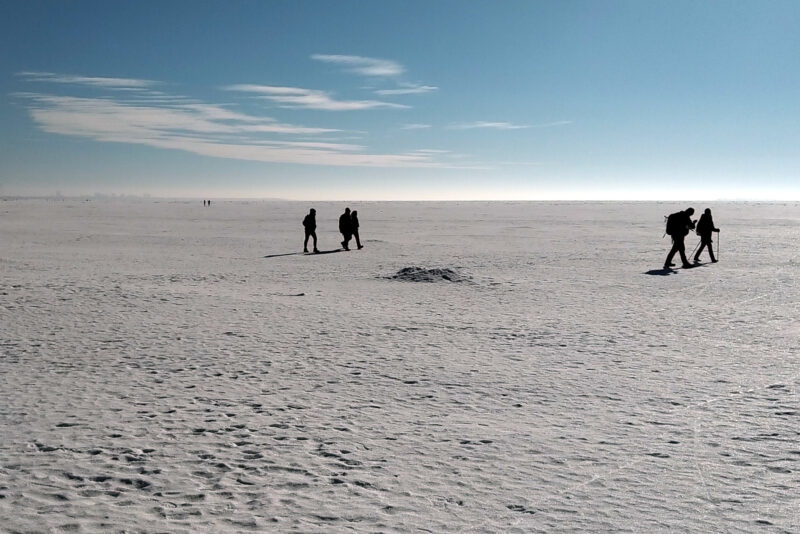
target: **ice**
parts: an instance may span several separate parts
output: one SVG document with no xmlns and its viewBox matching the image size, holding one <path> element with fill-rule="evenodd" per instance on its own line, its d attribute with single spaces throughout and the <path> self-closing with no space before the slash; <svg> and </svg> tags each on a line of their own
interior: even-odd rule
<svg viewBox="0 0 800 534">
<path fill-rule="evenodd" d="M 13 200 L 0 203 L 0 526 L 8 531 L 331 532 L 347 531 L 512 532 L 595 531 L 676 532 L 800 531 L 800 384 L 798 258 L 800 205 L 793 203 L 371 203 L 213 202 L 141 201 Z M 661 267 L 670 245 L 663 235 L 663 215 L 688 207 L 712 208 L 721 239 L 720 262 L 659 277 L 645 274 Z M 337 218 L 346 205 L 359 211 L 364 249 L 338 252 Z M 302 255 L 302 218 L 311 206 L 317 209 L 319 248 L 330 254 Z M 435 282 L 413 283 L 393 278 L 408 267 L 417 267 Z M 469 283 L 455 283 L 440 276 L 447 268 Z"/>
</svg>

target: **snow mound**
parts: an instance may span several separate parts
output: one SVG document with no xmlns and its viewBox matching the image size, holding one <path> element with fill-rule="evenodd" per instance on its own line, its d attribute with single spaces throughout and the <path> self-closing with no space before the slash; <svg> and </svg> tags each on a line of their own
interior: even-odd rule
<svg viewBox="0 0 800 534">
<path fill-rule="evenodd" d="M 399 280 L 414 282 L 440 282 L 444 281 L 453 282 L 460 282 L 468 280 L 468 277 L 458 272 L 458 269 L 444 268 L 436 268 L 428 269 L 416 266 L 411 266 L 402 268 L 394 275 L 388 278 Z"/>
</svg>

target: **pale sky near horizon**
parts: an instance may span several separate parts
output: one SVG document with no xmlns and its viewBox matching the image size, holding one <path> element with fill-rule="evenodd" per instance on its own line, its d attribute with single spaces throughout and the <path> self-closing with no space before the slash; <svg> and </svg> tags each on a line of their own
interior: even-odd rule
<svg viewBox="0 0 800 534">
<path fill-rule="evenodd" d="M 430 1 L 200 2 L 0 1 L 0 195 L 123 193 L 189 197 L 269 197 L 322 200 L 607 199 L 800 199 L 800 2 L 684 1 Z"/>
</svg>

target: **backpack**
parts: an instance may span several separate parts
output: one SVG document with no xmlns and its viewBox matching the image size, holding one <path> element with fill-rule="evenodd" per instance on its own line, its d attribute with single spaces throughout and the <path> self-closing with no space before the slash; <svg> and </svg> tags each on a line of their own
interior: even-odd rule
<svg viewBox="0 0 800 534">
<path fill-rule="evenodd" d="M 685 229 L 683 226 L 682 218 L 683 212 L 676 212 L 666 217 L 666 228 L 665 233 L 671 236 L 684 235 Z"/>
</svg>

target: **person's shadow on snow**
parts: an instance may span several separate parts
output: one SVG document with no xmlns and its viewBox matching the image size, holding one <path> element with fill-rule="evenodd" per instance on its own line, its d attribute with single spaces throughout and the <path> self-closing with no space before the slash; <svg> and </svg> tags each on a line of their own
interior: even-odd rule
<svg viewBox="0 0 800 534">
<path fill-rule="evenodd" d="M 296 252 L 286 253 L 267 255 L 262 258 L 273 258 L 287 256 L 315 256 L 342 252 L 345 250 L 340 248 L 341 249 L 323 250 L 311 253 L 301 252 Z"/>
<path fill-rule="evenodd" d="M 666 267 L 668 268 L 655 269 L 642 273 L 648 275 L 666 276 L 674 274 L 678 274 L 679 271 L 671 267 Z M 688 267 L 684 267 L 680 270 L 693 269 L 698 269 L 707 265 L 699 262 Z"/>
<path fill-rule="evenodd" d="M 659 269 L 655 269 L 642 273 L 648 275 L 666 276 L 674 274 L 678 274 L 678 271 L 670 268 L 663 268 Z"/>
</svg>

